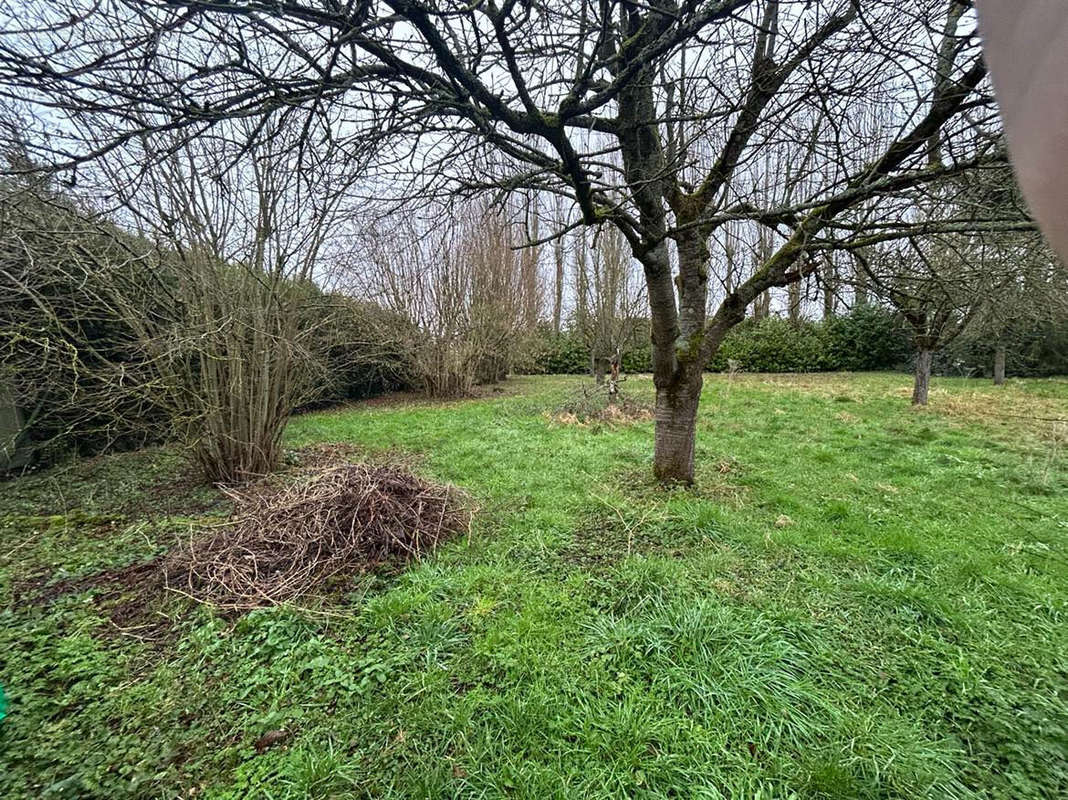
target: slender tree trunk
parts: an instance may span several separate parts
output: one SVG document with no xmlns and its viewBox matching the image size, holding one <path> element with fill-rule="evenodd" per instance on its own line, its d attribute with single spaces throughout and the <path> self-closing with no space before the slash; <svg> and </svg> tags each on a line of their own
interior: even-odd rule
<svg viewBox="0 0 1068 800">
<path fill-rule="evenodd" d="M 823 318 L 828 319 L 834 316 L 836 295 L 837 291 L 837 275 L 835 265 L 832 257 L 828 254 L 825 258 L 825 264 L 823 270 Z"/>
<path fill-rule="evenodd" d="M 802 287 L 800 281 L 796 281 L 788 285 L 788 319 L 795 324 L 800 322 L 801 317 L 802 295 Z"/>
<path fill-rule="evenodd" d="M 931 375 L 932 351 L 926 348 L 919 348 L 916 354 L 914 389 L 912 400 L 912 404 L 926 406 L 928 402 L 928 395 Z"/>
<path fill-rule="evenodd" d="M 565 261 L 563 237 L 559 235 L 554 243 L 555 278 L 554 283 L 553 316 L 552 321 L 554 334 L 560 335 L 561 323 Z"/>
<path fill-rule="evenodd" d="M 1005 382 L 1006 356 L 1006 348 L 1004 344 L 1000 342 L 996 345 L 994 358 L 993 381 L 996 386 L 1002 386 Z"/>
<path fill-rule="evenodd" d="M 854 274 L 853 278 L 854 288 L 854 307 L 866 306 L 869 302 L 868 281 L 868 277 L 859 259 L 854 262 Z"/>
<path fill-rule="evenodd" d="M 752 304 L 752 316 L 754 320 L 761 320 L 767 318 L 770 314 L 770 292 L 766 291 L 759 294 Z"/>
</svg>

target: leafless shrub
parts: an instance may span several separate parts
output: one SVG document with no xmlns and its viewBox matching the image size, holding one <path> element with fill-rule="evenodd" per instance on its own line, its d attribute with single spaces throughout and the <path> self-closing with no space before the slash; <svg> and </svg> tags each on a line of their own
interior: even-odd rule
<svg viewBox="0 0 1068 800">
<path fill-rule="evenodd" d="M 500 212 L 485 204 L 476 204 L 456 213 L 443 208 L 432 221 L 410 215 L 376 227 L 365 235 L 367 261 L 361 265 L 362 290 L 395 313 L 408 317 L 414 325 L 407 346 L 417 383 L 431 397 L 455 397 L 470 394 L 475 384 L 501 380 L 506 376 L 515 339 L 530 312 L 528 292 L 522 290 L 531 282 L 530 254 L 518 248 L 515 228 Z"/>
<path fill-rule="evenodd" d="M 330 382 L 324 352 L 332 343 L 323 330 L 337 333 L 352 310 L 328 297 L 315 283 L 328 231 L 339 215 L 342 188 L 353 179 L 329 148 L 300 155 L 292 146 L 293 129 L 280 121 L 270 137 L 245 147 L 236 122 L 232 138 L 217 137 L 174 145 L 167 136 L 142 138 L 147 159 L 157 148 L 165 152 L 147 176 L 127 159 L 101 160 L 95 185 L 119 205 L 109 218 L 85 204 L 80 205 L 32 180 L 12 183 L 0 197 L 0 216 L 12 222 L 0 232 L 0 288 L 8 301 L 0 327 L 6 367 L 16 370 L 17 406 L 54 412 L 72 427 L 87 429 L 95 418 L 163 429 L 184 441 L 202 474 L 212 481 L 239 482 L 269 472 L 279 462 L 281 434 L 289 414 Z M 114 326 L 118 343 L 104 350 L 93 338 L 100 327 Z M 154 418 L 132 412 L 138 404 L 154 409 Z M 54 290 L 57 284 L 73 288 L 64 295 Z"/>
</svg>

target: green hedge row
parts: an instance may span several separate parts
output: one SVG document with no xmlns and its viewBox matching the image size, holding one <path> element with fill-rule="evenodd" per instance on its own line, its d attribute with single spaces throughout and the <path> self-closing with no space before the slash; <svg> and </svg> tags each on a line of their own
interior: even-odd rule
<svg viewBox="0 0 1068 800">
<path fill-rule="evenodd" d="M 1023 320 L 1009 327 L 1001 336 L 1006 348 L 1006 371 L 1009 376 L 1022 377 L 1045 377 L 1068 374 L 1068 320 L 1052 321 L 1031 321 Z M 934 368 L 937 372 L 948 375 L 989 377 L 992 373 L 996 341 L 987 333 L 978 329 L 966 329 L 949 347 L 935 356 Z"/>
<path fill-rule="evenodd" d="M 806 321 L 796 322 L 774 317 L 759 320 L 748 320 L 733 328 L 708 366 L 710 371 L 727 371 L 730 361 L 736 361 L 741 369 L 750 372 L 862 371 L 894 369 L 907 364 L 911 353 L 910 334 L 896 315 L 885 309 L 864 305 L 845 315 L 818 322 Z M 569 332 L 556 335 L 543 331 L 531 344 L 527 359 L 517 366 L 517 371 L 535 374 L 581 374 L 589 371 L 589 353 L 578 334 Z M 630 373 L 649 372 L 652 368 L 651 347 L 646 343 L 627 350 L 623 357 L 623 370 Z M 640 340 L 647 342 L 649 336 L 643 335 Z"/>
</svg>

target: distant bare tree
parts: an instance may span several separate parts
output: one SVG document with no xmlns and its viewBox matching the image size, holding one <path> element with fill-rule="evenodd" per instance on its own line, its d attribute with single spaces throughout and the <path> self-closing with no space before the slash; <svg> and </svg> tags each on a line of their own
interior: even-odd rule
<svg viewBox="0 0 1068 800">
<path fill-rule="evenodd" d="M 913 404 L 926 405 L 933 355 L 961 335 L 968 326 L 983 320 L 994 332 L 1011 305 L 1011 299 L 1029 279 L 1039 286 L 1057 286 L 1048 252 L 1044 252 L 1008 168 L 1002 164 L 936 183 L 900 202 L 877 209 L 880 217 L 868 212 L 861 223 L 866 231 L 851 238 L 854 256 L 861 269 L 863 291 L 875 293 L 899 310 L 911 327 L 917 356 Z M 931 140 L 927 156 L 935 163 L 941 159 L 941 143 Z M 1033 297 L 1036 306 L 1049 305 L 1044 292 Z"/>
<path fill-rule="evenodd" d="M 553 280 L 552 328 L 554 335 L 560 335 L 563 316 L 563 305 L 567 262 L 565 248 L 566 237 L 562 234 L 553 236 L 553 263 L 554 267 Z M 555 231 L 561 231 L 567 227 L 568 217 L 566 206 L 562 198 L 556 197 L 552 209 L 552 226 Z"/>
<path fill-rule="evenodd" d="M 901 313 L 912 329 L 915 352 L 915 376 L 912 404 L 927 406 L 933 355 L 960 335 L 976 313 L 984 300 L 983 286 L 985 275 L 959 241 L 910 240 L 903 243 L 884 244 L 875 248 L 862 258 L 867 276 L 880 295 Z"/>
<path fill-rule="evenodd" d="M 542 248 L 540 237 L 540 216 L 537 194 L 526 198 L 523 207 L 522 240 L 517 244 L 521 247 L 520 262 L 520 301 L 522 306 L 521 325 L 525 331 L 533 331 L 540 318 L 544 302 L 544 286 L 541 278 L 540 263 Z"/>
<path fill-rule="evenodd" d="M 985 258 L 988 271 L 999 277 L 987 286 L 985 300 L 972 324 L 975 334 L 987 342 L 992 353 L 992 377 L 995 385 L 1003 385 L 1006 379 L 1007 355 L 1013 340 L 1021 333 L 1068 319 L 1068 268 L 1050 248 L 1039 234 L 1010 233 L 989 236 Z"/>
<path fill-rule="evenodd" d="M 647 306 L 644 283 L 624 238 L 614 228 L 604 228 L 599 231 L 592 248 L 587 250 L 585 231 L 578 231 L 575 238 L 579 288 L 575 319 L 576 327 L 590 354 L 591 373 L 600 385 L 614 362 L 618 364 L 625 349 L 632 344 L 637 329 L 645 321 L 643 313 Z"/>
<path fill-rule="evenodd" d="M 360 290 L 389 309 L 412 320 L 414 338 L 406 344 L 421 386 L 430 396 L 453 397 L 469 394 L 476 383 L 500 380 L 507 374 L 511 346 L 530 314 L 530 251 L 517 247 L 516 228 L 498 211 L 483 203 L 472 203 L 459 210 L 438 208 L 430 221 L 413 214 L 396 216 L 392 221 L 376 225 L 361 238 L 369 259 L 361 266 Z"/>
</svg>

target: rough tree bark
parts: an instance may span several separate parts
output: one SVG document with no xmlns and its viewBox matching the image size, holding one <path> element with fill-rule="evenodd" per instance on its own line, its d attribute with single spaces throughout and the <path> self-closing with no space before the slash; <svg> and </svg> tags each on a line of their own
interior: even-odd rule
<svg viewBox="0 0 1068 800">
<path fill-rule="evenodd" d="M 696 375 L 681 379 L 666 387 L 657 386 L 655 413 L 655 451 L 654 460 L 656 477 L 661 481 L 692 482 L 694 473 L 697 411 L 703 380 L 699 370 Z"/>
<path fill-rule="evenodd" d="M 994 385 L 999 386 L 1005 384 L 1006 354 L 1006 348 L 1003 343 L 998 342 L 995 348 L 994 360 L 993 377 Z"/>
<path fill-rule="evenodd" d="M 669 267 L 666 291 L 678 290 L 676 334 L 672 337 L 654 335 L 654 384 L 656 388 L 654 470 L 659 481 L 691 483 L 694 478 L 694 468 L 697 410 L 702 387 L 704 366 L 702 345 L 705 329 L 707 303 L 709 250 L 705 233 L 697 229 L 679 235 L 678 242 L 679 273 L 672 288 Z"/>
<path fill-rule="evenodd" d="M 926 406 L 928 402 L 928 397 L 931 373 L 932 355 L 932 350 L 922 344 L 917 350 L 916 354 L 914 388 L 912 399 L 912 404 Z"/>
</svg>

